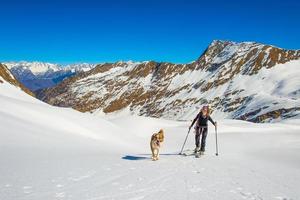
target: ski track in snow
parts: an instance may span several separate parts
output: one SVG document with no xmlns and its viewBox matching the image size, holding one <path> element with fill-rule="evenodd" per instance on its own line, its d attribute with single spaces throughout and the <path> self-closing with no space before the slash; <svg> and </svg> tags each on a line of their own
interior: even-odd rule
<svg viewBox="0 0 300 200">
<path fill-rule="evenodd" d="M 179 122 L 149 118 L 128 116 L 101 118 L 95 115 L 83 114 L 70 109 L 55 108 L 40 102 L 24 94 L 12 86 L 5 84 L 0 86 L 0 105 L 6 105 L 0 107 L 0 200 L 39 200 L 56 199 L 65 200 L 69 199 L 76 200 L 129 199 L 133 200 L 152 199 L 164 199 L 168 200 L 197 199 L 212 200 L 219 199 L 238 200 L 242 199 L 249 200 L 296 200 L 300 198 L 300 193 L 298 189 L 300 182 L 300 158 L 299 154 L 300 146 L 300 125 L 298 120 L 272 124 L 254 124 L 240 121 L 224 120 L 219 122 L 219 131 L 220 153 L 218 157 L 214 155 L 215 144 L 213 127 L 209 127 L 209 134 L 207 140 L 207 150 L 204 156 L 196 159 L 192 156 L 183 156 L 177 155 L 187 132 L 188 122 Z M 155 162 L 151 161 L 149 144 L 150 136 L 161 127 L 165 129 L 165 141 L 162 145 L 160 160 Z M 191 132 L 185 149 L 194 149 L 194 136 Z M 2 92 L 12 92 L 7 94 Z"/>
</svg>

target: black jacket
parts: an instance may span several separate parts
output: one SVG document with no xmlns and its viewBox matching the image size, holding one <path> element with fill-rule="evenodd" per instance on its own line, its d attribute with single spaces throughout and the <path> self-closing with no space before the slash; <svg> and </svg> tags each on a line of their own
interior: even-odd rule
<svg viewBox="0 0 300 200">
<path fill-rule="evenodd" d="M 208 119 L 214 126 L 215 124 L 215 123 L 210 116 L 204 117 L 202 114 L 202 112 L 200 112 L 193 121 L 191 127 L 193 126 L 196 121 L 197 121 L 197 126 L 205 126 L 209 125 L 207 123 Z"/>
</svg>

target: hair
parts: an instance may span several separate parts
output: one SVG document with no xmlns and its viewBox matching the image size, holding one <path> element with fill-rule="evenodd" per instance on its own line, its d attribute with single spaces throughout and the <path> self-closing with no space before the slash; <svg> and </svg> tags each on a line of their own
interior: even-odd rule
<svg viewBox="0 0 300 200">
<path fill-rule="evenodd" d="M 206 116 L 209 116 L 210 114 L 210 109 L 208 105 L 204 105 L 201 109 L 201 113 L 203 109 L 206 108 L 207 108 L 207 111 Z"/>
</svg>

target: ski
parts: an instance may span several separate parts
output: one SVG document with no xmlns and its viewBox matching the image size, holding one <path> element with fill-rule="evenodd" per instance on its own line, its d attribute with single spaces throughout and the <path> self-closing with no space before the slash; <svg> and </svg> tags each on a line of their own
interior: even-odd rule
<svg viewBox="0 0 300 200">
<path fill-rule="evenodd" d="M 199 158 L 203 156 L 204 154 L 205 153 L 198 151 L 200 152 L 195 153 L 194 150 L 193 150 L 187 149 L 189 150 L 186 150 L 180 154 L 178 155 L 187 156 L 194 156 L 195 158 Z"/>
<path fill-rule="evenodd" d="M 195 155 L 194 150 L 186 150 L 179 155 L 187 156 L 190 156 Z"/>
<path fill-rule="evenodd" d="M 199 158 L 203 156 L 204 154 L 204 152 L 202 151 L 200 151 L 196 153 L 195 156 L 197 158 Z"/>
<path fill-rule="evenodd" d="M 200 152 L 196 152 L 198 153 L 195 153 L 195 158 L 200 158 L 201 156 Z"/>
</svg>

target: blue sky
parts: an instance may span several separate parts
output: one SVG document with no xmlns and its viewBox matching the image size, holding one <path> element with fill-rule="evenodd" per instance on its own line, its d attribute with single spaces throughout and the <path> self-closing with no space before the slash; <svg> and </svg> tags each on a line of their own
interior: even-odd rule
<svg viewBox="0 0 300 200">
<path fill-rule="evenodd" d="M 240 41 L 255 41 L 273 45 L 288 49 L 300 49 L 300 1 L 295 0 L 275 1 L 268 0 L 236 1 L 230 0 L 226 1 L 166 0 L 120 0 L 100 1 L 84 0 L 80 1 L 52 0 L 18 0 L 2 1 L 0 3 L 0 61 L 43 61 L 60 63 L 89 62 L 95 63 L 102 62 L 111 62 L 121 60 L 143 61 L 147 60 L 166 61 L 178 63 L 190 62 L 198 58 L 213 39 Z"/>
</svg>

